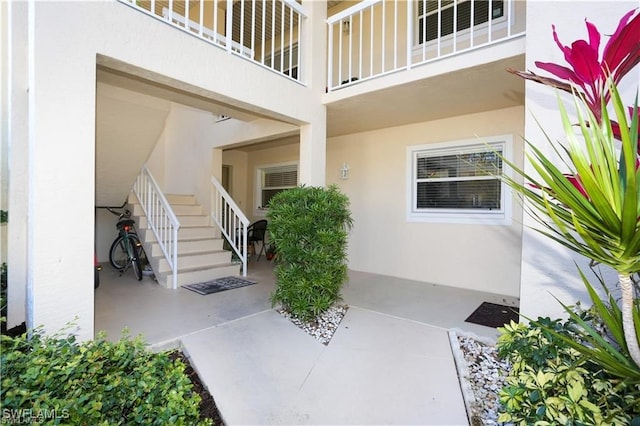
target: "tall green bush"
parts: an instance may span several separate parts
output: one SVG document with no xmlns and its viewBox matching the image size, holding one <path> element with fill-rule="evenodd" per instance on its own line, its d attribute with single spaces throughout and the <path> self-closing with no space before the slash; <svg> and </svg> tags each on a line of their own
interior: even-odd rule
<svg viewBox="0 0 640 426">
<path fill-rule="evenodd" d="M 277 285 L 271 299 L 273 304 L 280 303 L 295 316 L 306 321 L 312 319 L 329 308 L 340 299 L 340 290 L 347 277 L 347 244 L 348 232 L 353 223 L 349 209 L 349 199 L 334 186 L 328 188 L 300 186 L 277 194 L 271 199 L 267 217 L 270 242 L 275 245 L 277 253 L 276 260 L 278 264 L 275 270 Z"/>
<path fill-rule="evenodd" d="M 130 340 L 126 334 L 117 342 L 113 343 L 106 340 L 102 333 L 94 340 L 81 343 L 76 342 L 73 335 L 48 337 L 43 335 L 41 330 L 34 330 L 30 338 L 25 335 L 17 337 L 1 336 L 0 395 L 2 410 L 2 422 L 89 425 L 148 424 L 176 424 L 180 425 L 211 424 L 210 420 L 203 422 L 199 420 L 199 395 L 193 391 L 192 383 L 185 373 L 185 365 L 179 360 L 171 360 L 167 353 L 153 353 L 147 350 L 141 337 Z"/>
</svg>

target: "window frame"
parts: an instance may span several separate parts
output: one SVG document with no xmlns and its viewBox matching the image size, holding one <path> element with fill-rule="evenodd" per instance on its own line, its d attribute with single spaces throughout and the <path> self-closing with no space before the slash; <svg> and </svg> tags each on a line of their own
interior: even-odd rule
<svg viewBox="0 0 640 426">
<path fill-rule="evenodd" d="M 268 164 L 258 165 L 255 168 L 255 185 L 254 198 L 255 214 L 258 216 L 266 216 L 268 209 L 267 207 L 262 205 L 262 196 L 264 176 L 268 170 L 291 166 L 295 166 L 296 172 L 296 184 L 289 187 L 284 187 L 281 189 L 289 189 L 294 188 L 299 185 L 299 161 L 290 161 L 288 162 L 272 163 Z"/>
<path fill-rule="evenodd" d="M 498 31 L 507 27 L 507 14 L 509 11 L 502 2 L 502 15 L 498 17 L 489 19 L 485 21 L 460 30 L 455 30 L 448 34 L 430 40 L 422 41 L 420 38 L 420 32 L 422 28 L 420 21 L 428 16 L 437 14 L 437 10 L 420 14 L 418 5 L 415 9 L 414 36 L 414 45 L 413 50 L 418 51 L 422 49 L 424 44 L 426 48 L 436 47 L 439 42 L 442 47 L 446 47 L 453 43 L 454 35 L 458 42 L 463 42 L 468 40 L 471 34 L 471 28 L 473 28 L 473 34 L 479 36 L 486 35 L 489 28 L 489 24 L 490 20 L 492 31 Z M 453 4 L 444 6 L 445 10 L 453 8 Z M 471 2 L 473 0 L 457 0 L 461 3 Z M 420 3 L 424 0 L 415 0 Z"/>
<path fill-rule="evenodd" d="M 512 221 L 513 204 L 511 188 L 502 180 L 500 184 L 500 209 L 491 210 L 479 209 L 449 209 L 441 208 L 435 209 L 417 208 L 417 169 L 416 164 L 419 154 L 430 153 L 434 157 L 473 152 L 477 152 L 479 148 L 486 147 L 486 152 L 492 147 L 502 150 L 503 157 L 509 162 L 513 162 L 513 138 L 510 134 L 476 139 L 450 141 L 437 143 L 407 146 L 406 162 L 407 166 L 406 183 L 407 192 L 406 201 L 406 221 L 413 222 L 449 223 L 495 225 L 510 225 Z M 512 171 L 507 162 L 502 161 L 502 175 L 512 176 Z"/>
</svg>

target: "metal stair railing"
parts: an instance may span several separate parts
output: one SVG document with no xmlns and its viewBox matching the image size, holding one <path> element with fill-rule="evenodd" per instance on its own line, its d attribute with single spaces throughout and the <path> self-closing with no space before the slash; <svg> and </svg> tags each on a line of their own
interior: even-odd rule
<svg viewBox="0 0 640 426">
<path fill-rule="evenodd" d="M 247 230 L 249 223 L 248 219 L 216 178 L 212 176 L 211 213 L 211 217 L 213 221 L 220 229 L 232 249 L 239 258 L 242 264 L 242 274 L 246 277 L 247 269 Z"/>
<path fill-rule="evenodd" d="M 133 187 L 133 191 L 139 201 L 148 222 L 148 227 L 152 230 L 161 249 L 169 265 L 172 272 L 172 288 L 177 289 L 177 278 L 178 268 L 177 264 L 178 246 L 178 232 L 180 224 L 169 203 L 155 180 L 146 166 L 143 166 L 141 172 L 136 179 Z"/>
</svg>

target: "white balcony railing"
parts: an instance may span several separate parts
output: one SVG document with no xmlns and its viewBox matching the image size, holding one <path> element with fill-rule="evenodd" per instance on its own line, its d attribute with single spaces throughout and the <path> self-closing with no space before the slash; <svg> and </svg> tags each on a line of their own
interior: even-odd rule
<svg viewBox="0 0 640 426">
<path fill-rule="evenodd" d="M 513 0 L 365 0 L 328 18 L 328 91 L 355 84 L 360 81 L 410 68 L 456 54 L 507 40 L 525 34 L 525 2 Z"/>
<path fill-rule="evenodd" d="M 213 177 L 211 179 L 211 219 L 218 227 L 230 246 L 242 263 L 242 274 L 246 277 L 247 269 L 247 228 L 249 224 L 249 220 L 244 214 L 218 180 Z"/>
<path fill-rule="evenodd" d="M 148 0 L 118 0 L 124 3 L 217 46 L 276 72 L 290 79 L 303 83 L 301 65 L 301 50 L 298 43 L 302 36 L 307 15 L 302 6 L 295 0 Z"/>
<path fill-rule="evenodd" d="M 178 232 L 180 224 L 171 207 L 149 170 L 145 165 L 134 183 L 133 190 L 138 199 L 147 219 L 148 226 L 152 231 L 172 272 L 172 288 L 177 289 L 178 257 Z"/>
</svg>

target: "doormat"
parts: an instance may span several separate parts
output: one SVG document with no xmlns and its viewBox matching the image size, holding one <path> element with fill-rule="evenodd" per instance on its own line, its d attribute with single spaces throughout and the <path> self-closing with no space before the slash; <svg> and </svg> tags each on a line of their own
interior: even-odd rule
<svg viewBox="0 0 640 426">
<path fill-rule="evenodd" d="M 225 277 L 206 282 L 193 284 L 183 285 L 182 287 L 202 295 L 206 295 L 223 291 L 242 287 L 254 284 L 257 282 L 230 276 L 229 277 Z"/>
<path fill-rule="evenodd" d="M 518 323 L 519 319 L 519 307 L 502 305 L 488 302 L 484 302 L 464 321 L 466 322 L 473 323 L 489 327 L 497 328 L 509 323 L 512 320 Z"/>
</svg>

